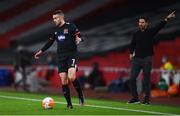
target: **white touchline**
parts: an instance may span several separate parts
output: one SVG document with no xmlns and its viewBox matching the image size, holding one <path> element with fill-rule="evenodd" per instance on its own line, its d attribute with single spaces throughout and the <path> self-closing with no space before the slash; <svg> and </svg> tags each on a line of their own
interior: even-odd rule
<svg viewBox="0 0 180 116">
<path fill-rule="evenodd" d="M 175 115 L 177 114 L 173 114 L 158 112 L 143 110 L 139 110 L 124 108 L 116 107 L 104 106 L 90 105 L 86 104 L 85 106 L 87 107 L 102 108 L 106 109 L 121 110 L 127 111 L 138 112 L 145 113 L 154 114 L 159 115 L 157 114 L 164 115 Z M 4 96 L 0 95 L 0 98 L 15 99 L 21 100 L 32 101 L 43 101 L 39 99 L 24 98 L 20 97 L 8 96 Z M 64 102 L 54 102 L 56 103 L 63 104 L 67 104 Z M 72 103 L 75 105 L 80 105 L 78 104 Z"/>
</svg>

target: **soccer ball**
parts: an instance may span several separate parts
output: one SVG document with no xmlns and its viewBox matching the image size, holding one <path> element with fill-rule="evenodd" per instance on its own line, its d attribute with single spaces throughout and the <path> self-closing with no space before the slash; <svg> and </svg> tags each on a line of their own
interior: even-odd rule
<svg viewBox="0 0 180 116">
<path fill-rule="evenodd" d="M 53 109 L 54 105 L 54 101 L 51 97 L 47 97 L 43 99 L 42 102 L 42 107 L 45 109 Z"/>
</svg>

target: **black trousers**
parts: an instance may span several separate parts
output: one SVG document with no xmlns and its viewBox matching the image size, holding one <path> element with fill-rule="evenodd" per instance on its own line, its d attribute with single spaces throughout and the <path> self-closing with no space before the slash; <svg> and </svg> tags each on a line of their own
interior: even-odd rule
<svg viewBox="0 0 180 116">
<path fill-rule="evenodd" d="M 132 60 L 132 65 L 130 79 L 130 84 L 132 96 L 134 99 L 138 99 L 138 95 L 137 90 L 136 80 L 142 68 L 143 72 L 143 76 L 144 78 L 143 83 L 144 81 L 143 86 L 144 84 L 143 88 L 145 93 L 145 97 L 144 99 L 148 101 L 149 101 L 150 95 L 151 86 L 151 82 L 150 78 L 152 66 L 152 56 L 149 56 L 144 58 L 140 58 L 134 57 Z"/>
</svg>

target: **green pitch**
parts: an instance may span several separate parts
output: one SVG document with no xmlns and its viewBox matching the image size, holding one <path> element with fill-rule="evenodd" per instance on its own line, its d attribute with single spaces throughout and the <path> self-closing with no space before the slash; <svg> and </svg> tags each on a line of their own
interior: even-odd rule
<svg viewBox="0 0 180 116">
<path fill-rule="evenodd" d="M 66 109 L 66 105 L 64 97 L 60 96 L 56 96 L 41 94 L 36 94 L 19 92 L 1 91 L 0 94 L 0 115 L 133 115 L 154 115 L 163 114 L 161 115 L 175 114 L 180 115 L 180 112 L 179 107 L 168 106 L 162 105 L 164 106 L 158 105 L 152 105 L 146 106 L 139 104 L 126 104 L 126 102 L 121 102 L 109 101 L 93 99 L 86 99 L 86 105 L 82 107 L 78 105 L 78 99 L 76 98 L 72 98 L 73 103 L 75 108 L 71 109 Z M 56 101 L 54 109 L 48 110 L 42 109 L 41 104 L 41 100 L 46 97 L 51 97 Z"/>
</svg>

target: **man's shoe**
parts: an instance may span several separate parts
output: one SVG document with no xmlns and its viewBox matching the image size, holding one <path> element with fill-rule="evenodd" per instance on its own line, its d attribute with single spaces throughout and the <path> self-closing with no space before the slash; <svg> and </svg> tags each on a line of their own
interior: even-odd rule
<svg viewBox="0 0 180 116">
<path fill-rule="evenodd" d="M 79 98 L 79 102 L 80 106 L 84 106 L 85 103 L 84 98 L 83 96 Z"/>
<path fill-rule="evenodd" d="M 67 107 L 69 109 L 73 109 L 73 108 L 72 104 L 68 104 Z"/>
<path fill-rule="evenodd" d="M 144 101 L 143 100 L 142 105 L 150 105 L 150 102 L 148 101 Z"/>
<path fill-rule="evenodd" d="M 129 104 L 139 104 L 140 103 L 139 99 L 134 99 L 134 98 L 130 100 L 126 103 Z"/>
</svg>

